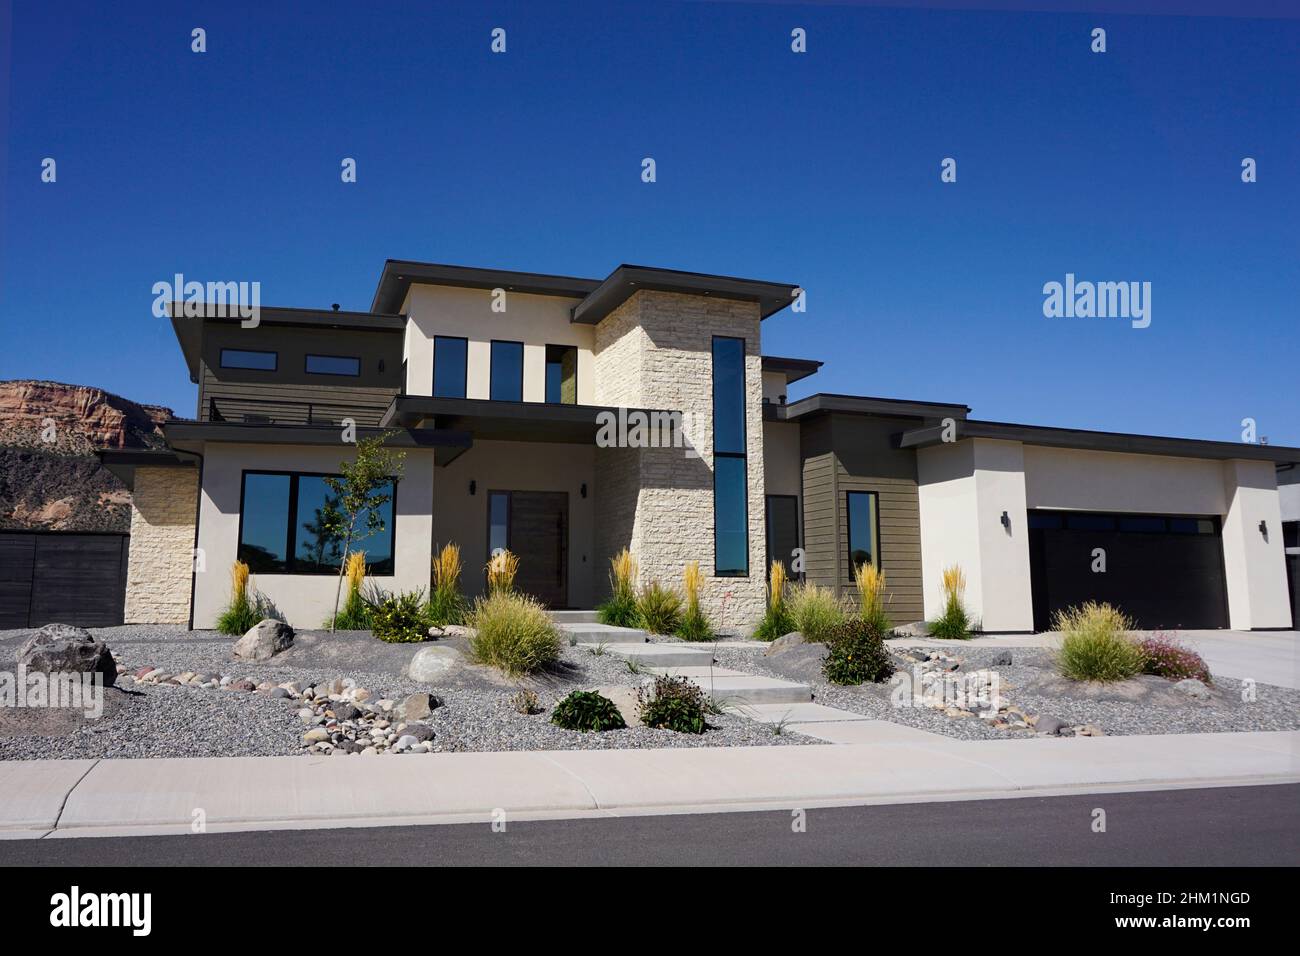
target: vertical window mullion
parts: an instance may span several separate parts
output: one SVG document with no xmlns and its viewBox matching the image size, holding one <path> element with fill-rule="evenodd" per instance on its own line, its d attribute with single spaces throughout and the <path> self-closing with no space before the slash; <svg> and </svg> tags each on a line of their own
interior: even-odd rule
<svg viewBox="0 0 1300 956">
<path fill-rule="evenodd" d="M 286 533 L 287 537 L 286 556 L 286 573 L 293 573 L 296 569 L 297 562 L 296 555 L 296 521 L 298 497 L 298 474 L 290 474 L 289 479 L 289 498 Z"/>
</svg>

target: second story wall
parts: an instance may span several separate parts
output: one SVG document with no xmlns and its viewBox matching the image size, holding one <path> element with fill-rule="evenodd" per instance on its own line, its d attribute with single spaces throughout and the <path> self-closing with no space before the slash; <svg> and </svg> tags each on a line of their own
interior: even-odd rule
<svg viewBox="0 0 1300 956">
<path fill-rule="evenodd" d="M 466 399 L 488 399 L 490 395 L 491 341 L 523 342 L 523 401 L 544 403 L 547 345 L 577 347 L 577 404 L 594 404 L 593 327 L 570 323 L 570 310 L 579 300 L 561 297 L 506 292 L 504 312 L 494 311 L 492 290 L 413 284 L 402 309 L 408 318 L 404 355 L 406 366 L 405 393 L 413 395 L 433 395 L 434 353 L 436 335 L 467 339 Z"/>
</svg>

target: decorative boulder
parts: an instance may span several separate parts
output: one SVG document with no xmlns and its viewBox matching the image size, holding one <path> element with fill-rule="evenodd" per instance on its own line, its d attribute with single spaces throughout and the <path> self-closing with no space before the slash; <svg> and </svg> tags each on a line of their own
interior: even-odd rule
<svg viewBox="0 0 1300 956">
<path fill-rule="evenodd" d="M 1200 680 L 1193 678 L 1188 678 L 1174 683 L 1174 689 L 1187 696 L 1197 699 L 1208 699 L 1211 695 L 1209 688 Z"/>
<path fill-rule="evenodd" d="M 464 663 L 464 657 L 455 647 L 443 645 L 423 647 L 416 651 L 407 667 L 407 675 L 410 679 L 423 683 L 436 683 L 445 679 Z"/>
<path fill-rule="evenodd" d="M 393 708 L 392 715 L 396 720 L 412 722 L 421 720 L 429 716 L 434 708 L 440 706 L 441 702 L 435 697 L 426 693 L 416 693 L 405 698 Z"/>
<path fill-rule="evenodd" d="M 294 631 L 287 623 L 268 618 L 264 619 L 252 628 L 235 643 L 233 651 L 235 659 L 258 662 L 270 660 L 273 656 L 286 650 L 293 645 Z"/>
<path fill-rule="evenodd" d="M 117 676 L 117 666 L 107 645 L 99 641 L 83 628 L 62 624 L 52 623 L 44 626 L 19 648 L 16 655 L 17 663 L 30 671 L 49 673 L 101 673 L 104 686 L 113 686 Z"/>
<path fill-rule="evenodd" d="M 1057 718 L 1046 715 L 1041 715 L 1034 724 L 1035 731 L 1039 734 L 1055 736 L 1061 735 L 1062 731 L 1070 728 L 1065 722 Z"/>
<path fill-rule="evenodd" d="M 796 631 L 786 634 L 772 641 L 764 651 L 764 656 L 771 656 L 780 654 L 795 646 L 805 643 L 805 638 L 800 632 Z"/>
</svg>

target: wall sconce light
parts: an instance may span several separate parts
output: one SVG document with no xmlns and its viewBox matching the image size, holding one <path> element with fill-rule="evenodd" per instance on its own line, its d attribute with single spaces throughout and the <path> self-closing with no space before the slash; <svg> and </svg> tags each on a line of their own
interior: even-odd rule
<svg viewBox="0 0 1300 956">
<path fill-rule="evenodd" d="M 476 481 L 472 479 L 469 483 L 469 493 L 472 497 L 476 492 Z"/>
<path fill-rule="evenodd" d="M 1010 519 L 1007 511 L 1004 510 L 1001 515 L 1000 521 L 1003 527 L 1009 532 L 1011 527 Z"/>
<path fill-rule="evenodd" d="M 586 499 L 588 494 L 587 484 L 585 482 L 580 485 L 580 494 L 583 499 Z"/>
<path fill-rule="evenodd" d="M 1259 530 L 1262 536 L 1266 539 L 1268 534 L 1267 529 L 1266 521 L 1262 519 L 1259 523 Z"/>
</svg>

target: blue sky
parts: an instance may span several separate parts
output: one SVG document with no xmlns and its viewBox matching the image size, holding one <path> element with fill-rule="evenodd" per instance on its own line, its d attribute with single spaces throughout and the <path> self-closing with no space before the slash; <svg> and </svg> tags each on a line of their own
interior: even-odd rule
<svg viewBox="0 0 1300 956">
<path fill-rule="evenodd" d="M 196 279 L 261 281 L 263 305 L 367 308 L 385 257 L 603 277 L 620 261 L 789 282 L 808 289 L 807 314 L 782 313 L 764 323 L 764 352 L 825 359 L 823 372 L 793 389 L 966 402 L 984 419 L 1235 440 L 1247 415 L 1273 443 L 1300 445 L 1300 21 L 927 10 L 733 3 L 75 3 L 16 0 L 0 52 L 9 61 L 0 232 L 0 375 L 91 384 L 192 415 L 195 395 L 168 324 L 151 316 L 152 284 L 179 272 Z M 1044 318 L 1042 286 L 1069 273 L 1096 281 L 1150 281 L 1152 324 L 1140 331 L 1121 319 Z M 1107 53 L 1089 52 L 1091 27 L 1107 28 Z M 342 157 L 358 159 L 358 183 L 340 183 Z M 192 27 L 207 29 L 208 53 L 189 52 Z M 507 54 L 490 54 L 490 30 L 507 29 Z M 40 182 L 41 159 L 57 158 L 58 183 Z M 791 53 L 789 32 L 807 29 L 808 54 Z M 1241 183 L 1240 161 L 1256 158 L 1259 182 Z M 957 159 L 957 183 L 940 183 L 942 158 Z M 658 182 L 641 183 L 640 161 L 655 158 Z"/>
</svg>

